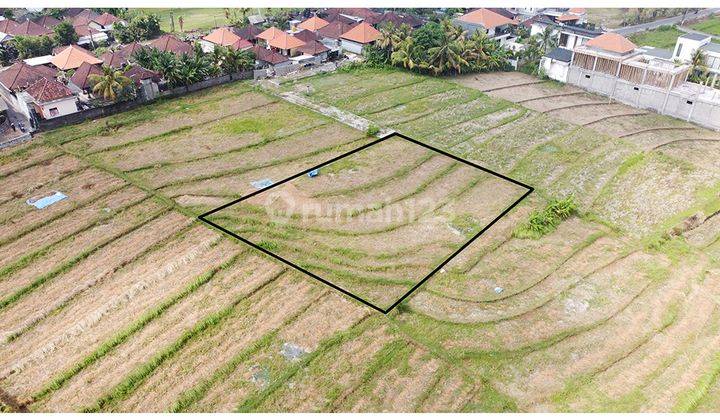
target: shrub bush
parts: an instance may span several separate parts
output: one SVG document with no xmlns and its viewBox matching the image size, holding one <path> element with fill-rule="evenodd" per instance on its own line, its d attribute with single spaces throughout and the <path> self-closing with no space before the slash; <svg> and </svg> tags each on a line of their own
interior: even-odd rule
<svg viewBox="0 0 720 420">
<path fill-rule="evenodd" d="M 551 200 L 543 210 L 536 210 L 531 213 L 529 220 L 516 228 L 513 232 L 513 237 L 524 239 L 537 239 L 554 231 L 561 222 L 577 212 L 577 205 L 573 196 L 565 197 L 567 198 Z"/>
</svg>

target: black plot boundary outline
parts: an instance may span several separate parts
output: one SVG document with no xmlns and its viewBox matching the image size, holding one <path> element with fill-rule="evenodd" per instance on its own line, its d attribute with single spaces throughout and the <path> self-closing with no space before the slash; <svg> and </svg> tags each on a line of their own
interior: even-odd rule
<svg viewBox="0 0 720 420">
<path fill-rule="evenodd" d="M 224 233 L 264 253 L 340 292 L 384 314 L 388 313 L 414 292 L 448 263 L 477 239 L 534 191 L 533 187 L 494 171 L 399 133 L 393 132 L 383 137 L 361 146 L 315 166 L 311 167 L 271 185 L 217 207 L 198 216 L 199 220 Z M 356 153 L 378 144 L 393 137 L 399 137 L 405 140 L 480 170 L 527 189 L 527 191 L 460 247 L 450 255 L 391 305 L 384 309 L 349 291 L 329 281 L 266 249 L 214 222 L 210 221 L 207 217 L 217 212 L 290 181 L 305 175 L 309 172 L 323 167 Z"/>
</svg>

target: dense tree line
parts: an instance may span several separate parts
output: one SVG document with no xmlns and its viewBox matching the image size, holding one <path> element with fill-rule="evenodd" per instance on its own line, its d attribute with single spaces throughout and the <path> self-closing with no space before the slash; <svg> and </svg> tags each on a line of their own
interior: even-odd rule
<svg viewBox="0 0 720 420">
<path fill-rule="evenodd" d="M 366 60 L 369 65 L 393 65 L 424 73 L 430 73 L 436 75 L 499 70 L 507 68 L 510 52 L 482 32 L 477 31 L 468 37 L 467 32 L 446 19 L 440 22 L 430 22 L 413 31 L 407 26 L 384 25 L 380 29 L 381 36 L 375 45 L 367 49 Z"/>
<path fill-rule="evenodd" d="M 138 50 L 134 56 L 134 60 L 141 66 L 160 73 L 171 87 L 185 86 L 213 77 L 252 69 L 255 63 L 254 52 L 247 50 L 237 50 L 230 48 L 216 47 L 212 53 L 204 53 L 197 43 L 193 54 L 183 54 L 179 56 L 170 52 L 166 52 L 151 48 Z"/>
</svg>

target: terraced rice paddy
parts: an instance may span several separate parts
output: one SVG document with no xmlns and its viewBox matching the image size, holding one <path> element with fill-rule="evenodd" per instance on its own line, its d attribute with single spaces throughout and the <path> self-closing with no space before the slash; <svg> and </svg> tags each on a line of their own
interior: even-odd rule
<svg viewBox="0 0 720 420">
<path fill-rule="evenodd" d="M 251 183 L 266 179 L 277 181 L 375 140 L 365 134 L 245 83 L 224 86 L 99 120 L 42 134 L 31 142 L 0 152 L 0 410 L 8 411 L 609 411 L 718 411 L 720 296 L 720 142 L 718 133 L 606 101 L 570 88 L 512 73 L 471 75 L 454 80 L 434 79 L 391 70 L 354 70 L 308 78 L 279 87 L 318 103 L 335 106 L 536 187 L 536 191 L 391 312 L 385 316 L 197 221 L 195 216 L 257 190 Z M 403 229 L 373 220 L 340 226 L 322 218 L 291 220 L 292 230 L 258 221 L 251 206 L 224 215 L 268 246 L 295 254 L 316 269 L 345 276 L 350 285 L 378 300 L 394 295 L 387 281 L 414 275 L 442 256 L 495 210 L 512 201 L 519 191 L 421 152 L 387 144 L 388 149 L 366 149 L 368 154 L 323 168 L 317 178 L 301 177 L 289 193 L 303 202 L 351 206 L 357 214 L 377 212 L 378 196 L 386 203 L 434 202 L 438 216 Z M 580 210 L 539 239 L 526 239 L 512 233 L 549 200 L 573 194 Z M 25 200 L 60 190 L 69 198 L 39 211 L 26 204 Z"/>
</svg>

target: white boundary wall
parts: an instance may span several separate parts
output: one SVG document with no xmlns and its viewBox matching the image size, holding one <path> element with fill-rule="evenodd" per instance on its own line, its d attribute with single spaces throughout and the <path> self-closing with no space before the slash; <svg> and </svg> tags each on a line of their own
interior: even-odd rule
<svg viewBox="0 0 720 420">
<path fill-rule="evenodd" d="M 639 108 L 649 109 L 665 115 L 671 116 L 701 125 L 716 130 L 720 130 L 720 104 L 704 101 L 691 94 L 685 94 L 672 90 L 667 90 L 645 85 L 637 85 L 611 75 L 591 71 L 575 66 L 571 66 L 568 73 L 567 83 L 573 84 L 592 92 L 601 94 L 623 103 Z"/>
</svg>

